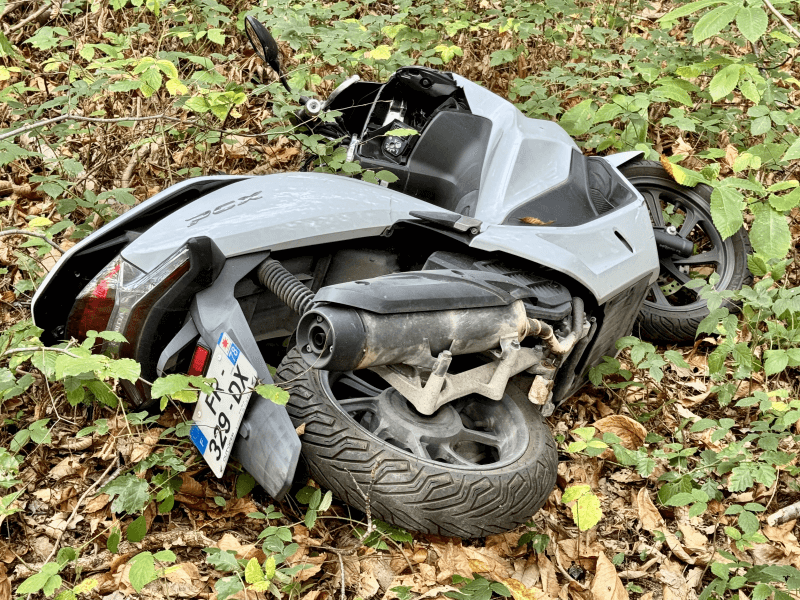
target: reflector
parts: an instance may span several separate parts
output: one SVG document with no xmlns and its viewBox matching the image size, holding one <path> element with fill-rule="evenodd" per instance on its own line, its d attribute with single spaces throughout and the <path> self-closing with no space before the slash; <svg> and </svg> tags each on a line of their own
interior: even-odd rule
<svg viewBox="0 0 800 600">
<path fill-rule="evenodd" d="M 192 358 L 187 374 L 191 376 L 204 376 L 210 355 L 210 351 L 205 347 L 198 344 L 195 349 Z"/>
</svg>

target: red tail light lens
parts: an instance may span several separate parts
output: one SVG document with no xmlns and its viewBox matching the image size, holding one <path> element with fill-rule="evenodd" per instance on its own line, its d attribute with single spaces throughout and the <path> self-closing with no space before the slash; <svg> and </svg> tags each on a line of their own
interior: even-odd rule
<svg viewBox="0 0 800 600">
<path fill-rule="evenodd" d="M 206 369 L 210 356 L 210 350 L 203 346 L 198 344 L 195 349 L 192 358 L 187 374 L 191 376 L 201 376 L 205 375 Z"/>
<path fill-rule="evenodd" d="M 67 331 L 67 336 L 83 339 L 89 330 L 102 331 L 107 329 L 114 309 L 116 297 L 118 276 L 122 266 L 119 257 L 108 265 L 86 285 L 79 295 L 69 316 Z"/>
</svg>

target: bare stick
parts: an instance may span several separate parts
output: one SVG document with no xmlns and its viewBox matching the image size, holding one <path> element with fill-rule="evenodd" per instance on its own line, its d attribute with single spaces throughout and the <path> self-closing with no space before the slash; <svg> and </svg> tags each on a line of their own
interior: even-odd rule
<svg viewBox="0 0 800 600">
<path fill-rule="evenodd" d="M 122 188 L 128 188 L 130 185 L 134 170 L 137 164 L 151 152 L 153 144 L 148 144 L 142 146 L 134 152 L 123 173 L 120 186 Z"/>
<path fill-rule="evenodd" d="M 176 117 L 171 117 L 163 114 L 137 117 L 125 117 L 109 118 L 91 117 L 69 114 L 65 114 L 53 118 L 35 122 L 12 131 L 0 135 L 0 140 L 10 138 L 43 126 L 54 124 L 66 120 L 71 120 L 83 122 L 100 123 L 109 123 L 132 122 L 144 121 L 162 119 L 178 122 L 184 122 Z"/>
<path fill-rule="evenodd" d="M 800 518 L 800 501 L 799 501 L 782 508 L 767 517 L 767 525 L 774 527 L 794 519 Z"/>
<path fill-rule="evenodd" d="M 50 8 L 51 2 L 48 0 L 37 10 L 33 13 L 9 29 L 9 33 L 13 32 L 22 28 L 29 23 L 37 18 L 47 10 Z"/>
<path fill-rule="evenodd" d="M 82 358 L 77 355 L 65 349 L 53 347 L 48 347 L 39 346 L 35 347 L 30 347 L 14 348 L 7 350 L 0 355 L 0 358 L 13 354 L 28 352 L 45 351 L 50 351 L 58 353 L 62 353 L 74 358 Z"/>
<path fill-rule="evenodd" d="M 68 519 L 66 520 L 64 529 L 60 532 L 56 540 L 53 548 L 49 556 L 45 559 L 45 563 L 49 562 L 56 552 L 62 539 L 68 528 L 70 523 L 88 495 L 103 482 L 106 477 L 113 467 L 118 463 L 119 457 L 117 456 L 109 465 L 102 475 L 85 491 L 76 504 Z M 119 467 L 111 476 L 112 480 L 121 472 L 124 467 Z"/>
<path fill-rule="evenodd" d="M 62 254 L 64 254 L 65 250 L 61 248 L 58 244 L 44 234 L 43 233 L 33 232 L 15 229 L 13 230 L 0 231 L 0 237 L 10 236 L 11 235 L 22 235 L 39 238 L 45 241 Z"/>
<path fill-rule="evenodd" d="M 788 21 L 772 4 L 769 0 L 763 0 L 766 5 L 769 9 L 789 30 L 794 36 L 800 39 L 800 32 L 791 25 Z"/>
<path fill-rule="evenodd" d="M 339 561 L 340 567 L 341 592 L 341 600 L 346 600 L 345 574 L 342 553 L 340 552 L 336 552 Z"/>
<path fill-rule="evenodd" d="M 17 6 L 27 3 L 30 0 L 20 0 L 16 2 L 11 2 L 6 5 L 4 9 L 0 15 L 0 19 L 4 17 L 11 12 L 16 9 Z"/>
</svg>

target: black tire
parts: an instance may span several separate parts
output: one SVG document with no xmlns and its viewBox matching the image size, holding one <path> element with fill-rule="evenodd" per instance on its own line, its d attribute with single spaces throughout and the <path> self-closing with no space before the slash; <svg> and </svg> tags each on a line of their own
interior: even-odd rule
<svg viewBox="0 0 800 600">
<path fill-rule="evenodd" d="M 349 505 L 365 511 L 363 495 L 374 482 L 369 502 L 373 517 L 413 531 L 465 538 L 479 537 L 512 529 L 528 521 L 544 503 L 555 485 L 557 470 L 557 455 L 553 436 L 537 408 L 524 398 L 516 402 L 508 396 L 498 402 L 477 397 L 457 400 L 439 409 L 434 417 L 423 417 L 385 383 L 368 371 L 342 374 L 309 369 L 296 349 L 291 349 L 278 368 L 277 379 L 290 394 L 287 410 L 296 427 L 305 422 L 302 452 L 314 480 Z M 422 444 L 424 454 L 445 452 L 440 445 L 445 431 L 455 425 L 476 439 L 483 439 L 503 423 L 511 429 L 501 450 L 470 441 L 456 442 L 457 451 L 476 460 L 468 464 L 453 464 L 415 455 L 396 440 L 407 433 L 403 428 L 415 429 L 419 423 L 420 430 L 433 431 L 439 426 L 442 433 L 438 441 Z M 482 422 L 488 433 L 464 426 L 476 415 L 491 415 Z M 391 422 L 393 430 L 380 426 L 382 438 L 375 435 L 364 426 L 374 421 Z M 495 463 L 479 464 L 481 453 L 496 458 Z M 401 411 L 401 418 L 386 418 L 392 411 Z M 458 461 L 470 462 L 459 453 Z M 348 406 L 349 413 L 343 409 L 340 401 Z M 458 422 L 450 421 L 456 411 Z M 376 386 L 367 381 L 372 376 Z"/>
<path fill-rule="evenodd" d="M 694 243 L 696 253 L 688 258 L 673 256 L 662 256 L 659 280 L 651 286 L 637 319 L 634 332 L 655 342 L 685 344 L 694 342 L 698 325 L 709 313 L 706 301 L 700 298 L 694 290 L 678 286 L 688 281 L 693 272 L 706 277 L 715 271 L 720 277 L 717 289 L 737 290 L 753 281 L 747 265 L 747 256 L 751 250 L 746 230 L 742 229 L 724 241 L 712 222 L 710 207 L 712 188 L 704 183 L 692 188 L 680 185 L 671 177 L 660 163 L 652 161 L 635 161 L 622 166 L 619 170 L 645 198 L 654 226 L 669 225 L 664 215 L 677 226 L 677 235 Z"/>
</svg>

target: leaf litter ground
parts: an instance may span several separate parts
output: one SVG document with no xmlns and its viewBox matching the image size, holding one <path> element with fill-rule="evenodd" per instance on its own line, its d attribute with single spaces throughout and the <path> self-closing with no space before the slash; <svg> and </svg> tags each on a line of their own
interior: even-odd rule
<svg viewBox="0 0 800 600">
<path fill-rule="evenodd" d="M 800 565 L 800 545 L 795 520 L 775 527 L 760 523 L 767 541 L 739 551 L 719 530 L 736 520 L 724 512 L 735 503 L 761 502 L 771 510 L 798 499 L 791 481 L 780 475 L 771 488 L 758 484 L 721 502 L 711 501 L 703 516 L 689 516 L 686 507 L 663 507 L 655 496 L 656 480 L 667 468 L 660 464 L 649 477 L 613 462 L 610 455 L 563 454 L 559 466 L 558 485 L 530 527 L 469 542 L 415 534 L 412 541 L 386 541 L 381 548 L 360 547 L 353 529 L 365 518 L 334 501 L 309 530 L 304 523 L 305 508 L 291 498 L 276 508 L 285 516 L 268 520 L 270 525 L 287 528 L 298 548 L 286 563 L 306 567 L 293 578 L 300 584 L 293 595 L 306 600 L 340 598 L 342 580 L 348 599 L 439 598 L 462 589 L 453 579 L 481 577 L 504 585 L 516 600 L 573 599 L 619 600 L 630 597 L 646 599 L 696 598 L 720 547 L 751 563 Z M 98 491 L 124 466 L 140 462 L 180 441 L 160 434 L 187 418 L 171 405 L 155 426 L 131 426 L 121 408 L 68 406 L 60 387 L 49 384 L 35 368 L 22 365 L 36 381 L 27 394 L 2 403 L 5 446 L 21 428 L 48 418 L 49 439 L 24 446 L 18 511 L 0 522 L 0 600 L 5 599 L 59 549 L 90 544 L 61 575 L 70 579 L 77 568 L 98 581 L 90 595 L 116 600 L 136 595 L 130 559 L 145 552 L 173 551 L 175 568 L 143 588 L 142 597 L 194 598 L 214 596 L 214 583 L 224 575 L 207 561 L 204 547 L 234 551 L 237 558 L 265 560 L 259 536 L 266 522 L 247 515 L 275 512 L 270 499 L 257 489 L 237 498 L 237 474 L 230 468 L 223 480 L 214 479 L 192 453 L 179 456 L 186 466 L 172 510 L 160 515 L 154 502 L 143 513 L 146 534 L 139 542 L 128 542 L 135 519 L 112 512 L 113 497 Z M 131 187 L 139 201 L 184 176 L 180 170 L 196 166 L 201 172 L 260 173 L 298 168 L 302 150 L 289 136 L 257 139 L 236 134 L 223 143 L 194 145 L 159 139 L 155 121 L 130 128 L 98 126 L 66 140 L 57 148 L 41 145 L 33 135 L 22 141 L 48 157 L 80 155 L 82 147 L 93 147 L 92 170 L 82 173 L 85 191 Z M 649 431 L 670 439 L 683 421 L 730 417 L 746 429 L 750 412 L 716 405 L 705 375 L 705 356 L 717 342 L 707 337 L 680 351 L 691 368 L 668 370 L 662 387 L 616 391 L 586 387 L 550 420 L 551 428 L 567 442 L 580 441 L 574 430 L 589 427 L 616 435 L 627 449 L 641 448 Z M 508 45 L 505 37 L 485 35 L 450 67 L 503 95 L 512 79 L 569 57 L 561 46 L 542 44 L 519 60 L 515 70 L 493 68 L 482 58 Z M 17 45 L 51 19 L 93 42 L 118 25 L 108 7 L 75 18 L 59 15 L 57 5 L 11 2 L 3 8 L 3 30 Z M 56 204 L 29 180 L 41 168 L 22 159 L 9 164 L 8 181 L 0 182 L 0 191 L 14 201 L 2 209 L 2 228 L 25 227 L 34 216 L 59 220 Z M 6 327 L 28 317 L 29 298 L 12 285 L 21 280 L 20 254 L 31 256 L 19 237 L 0 239 L 0 259 L 7 268 L 0 297 Z M 571 509 L 561 501 L 565 489 L 585 484 L 598 499 L 604 516 L 596 527 L 582 533 L 575 525 Z M 685 167 L 702 168 L 703 140 L 687 142 L 676 128 L 651 126 L 660 151 L 686 154 Z M 107 115 L 159 114 L 162 108 L 158 94 L 147 99 L 133 93 L 123 100 L 118 94 L 108 98 Z M 219 73 L 233 81 L 245 81 L 258 64 L 238 36 L 225 49 L 245 57 L 220 64 Z M 262 98 L 253 97 L 240 106 L 236 126 L 256 132 L 271 110 Z M 27 80 L 29 104 L 42 104 L 52 94 L 45 74 Z M 640 12 L 639 31 L 646 32 L 669 7 L 665 1 Z M 705 431 L 689 434 L 695 444 L 714 448 L 724 443 Z M 549 537 L 538 553 L 525 543 L 534 531 Z M 106 418 L 107 427 L 78 439 L 75 433 Z M 741 398 L 767 383 L 756 378 L 736 394 Z M 143 55 L 155 49 L 155 40 L 145 34 L 139 41 Z M 103 221 L 89 207 L 77 210 L 95 226 Z M 37 260 L 49 269 L 59 257 L 54 251 Z M 114 553 L 106 549 L 115 529 L 122 534 Z M 9 110 L 0 114 L 2 127 L 15 125 Z M 566 91 L 561 96 L 564 109 L 578 102 Z M 132 142 L 145 137 L 157 140 L 133 149 Z M 795 213 L 791 231 L 795 242 L 800 236 Z M 577 29 L 571 44 L 586 43 Z M 71 246 L 67 230 L 60 241 L 63 248 Z M 391 7 L 378 4 L 369 10 L 391 11 Z M 29 60 L 36 61 L 36 50 L 29 48 Z M 248 597 L 262 597 L 265 593 L 248 591 Z M 257 150 L 264 158 L 257 162 L 252 157 Z M 778 383 L 793 389 L 793 380 Z"/>
</svg>

